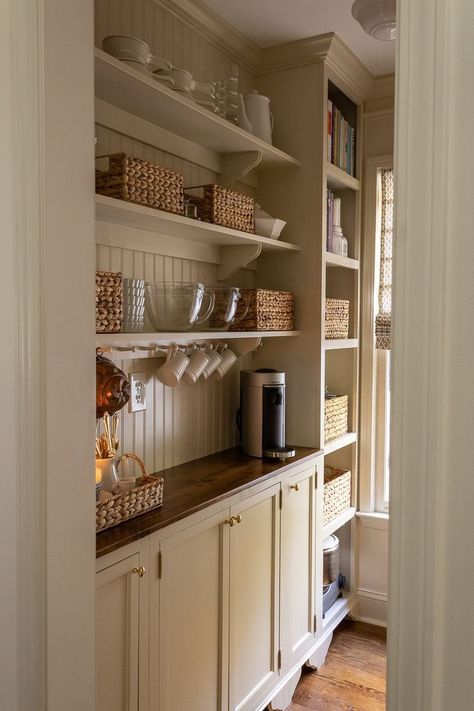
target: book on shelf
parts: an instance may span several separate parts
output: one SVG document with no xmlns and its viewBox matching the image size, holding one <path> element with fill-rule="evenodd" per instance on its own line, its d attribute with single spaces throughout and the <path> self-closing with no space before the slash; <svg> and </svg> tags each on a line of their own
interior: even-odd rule
<svg viewBox="0 0 474 711">
<path fill-rule="evenodd" d="M 327 191 L 327 221 L 326 228 L 327 226 L 326 237 L 326 251 L 331 252 L 333 251 L 333 228 L 334 222 L 333 218 L 334 212 L 334 194 L 329 188 Z"/>
<path fill-rule="evenodd" d="M 346 172 L 351 176 L 355 176 L 355 160 L 356 138 L 355 128 L 346 121 L 342 113 L 332 101 L 328 100 L 327 111 L 328 109 L 327 124 L 328 133 L 327 138 L 327 158 L 330 162 Z"/>
</svg>

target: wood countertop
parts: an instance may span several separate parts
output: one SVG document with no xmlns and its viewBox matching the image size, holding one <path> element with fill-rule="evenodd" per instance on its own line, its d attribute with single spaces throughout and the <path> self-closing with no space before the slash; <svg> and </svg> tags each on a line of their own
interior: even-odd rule
<svg viewBox="0 0 474 711">
<path fill-rule="evenodd" d="M 295 457 L 287 461 L 265 460 L 250 457 L 242 453 L 239 448 L 228 449 L 187 463 L 172 467 L 157 473 L 164 478 L 163 506 L 97 534 L 96 539 L 96 556 L 100 557 L 164 527 L 212 504 L 225 499 L 275 475 L 322 452 L 321 450 L 297 446 Z"/>
</svg>

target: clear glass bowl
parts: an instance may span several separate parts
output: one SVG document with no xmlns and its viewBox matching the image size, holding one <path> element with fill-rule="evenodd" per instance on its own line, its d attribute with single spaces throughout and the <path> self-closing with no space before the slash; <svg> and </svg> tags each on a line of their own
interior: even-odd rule
<svg viewBox="0 0 474 711">
<path fill-rule="evenodd" d="M 194 326 L 198 325 L 207 319 L 211 313 L 214 306 L 214 291 L 199 283 L 159 282 L 146 283 L 146 297 L 145 304 L 146 314 L 153 328 L 160 332 L 181 332 L 188 331 Z"/>
<path fill-rule="evenodd" d="M 242 304 L 238 305 L 242 297 L 239 287 L 228 287 L 216 286 L 212 287 L 215 297 L 214 308 L 208 319 L 207 319 L 199 326 L 199 330 L 206 331 L 224 331 L 228 330 L 231 324 L 236 324 L 244 318 L 248 310 L 248 305 Z"/>
</svg>

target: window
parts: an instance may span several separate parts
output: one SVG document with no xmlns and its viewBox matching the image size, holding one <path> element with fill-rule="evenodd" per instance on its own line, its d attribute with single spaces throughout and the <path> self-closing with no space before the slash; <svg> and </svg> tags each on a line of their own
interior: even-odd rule
<svg viewBox="0 0 474 711">
<path fill-rule="evenodd" d="M 374 300 L 378 307 L 375 322 L 375 356 L 374 360 L 375 376 L 375 425 L 374 429 L 375 441 L 375 509 L 380 512 L 388 512 L 389 488 L 390 417 L 390 356 L 391 334 L 392 276 L 393 213 L 394 199 L 394 186 L 393 169 L 380 167 L 377 171 L 377 192 L 375 261 Z"/>
<path fill-rule="evenodd" d="M 359 458 L 360 472 L 359 506 L 362 513 L 387 513 L 389 496 L 390 410 L 390 364 L 392 261 L 392 242 L 394 195 L 392 155 L 367 158 L 364 173 L 364 232 L 362 245 L 361 318 L 361 392 Z"/>
</svg>

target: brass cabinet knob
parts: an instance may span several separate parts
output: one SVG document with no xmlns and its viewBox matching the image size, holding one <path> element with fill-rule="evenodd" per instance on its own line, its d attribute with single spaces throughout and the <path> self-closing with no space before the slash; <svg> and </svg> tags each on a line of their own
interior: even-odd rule
<svg viewBox="0 0 474 711">
<path fill-rule="evenodd" d="M 227 524 L 231 526 L 231 527 L 234 526 L 235 522 L 235 521 L 234 517 L 229 518 L 231 519 L 226 519 L 224 522 L 224 524 Z"/>
<path fill-rule="evenodd" d="M 135 574 L 139 574 L 137 575 L 141 578 L 145 576 L 146 570 L 144 566 L 141 566 L 133 568 L 132 572 Z"/>
<path fill-rule="evenodd" d="M 290 485 L 290 489 L 295 490 L 297 493 L 299 490 L 299 486 L 296 482 L 296 484 Z"/>
<path fill-rule="evenodd" d="M 240 523 L 242 520 L 242 518 L 240 514 L 236 515 L 238 516 L 232 517 L 234 518 L 236 523 L 240 524 Z"/>
</svg>

